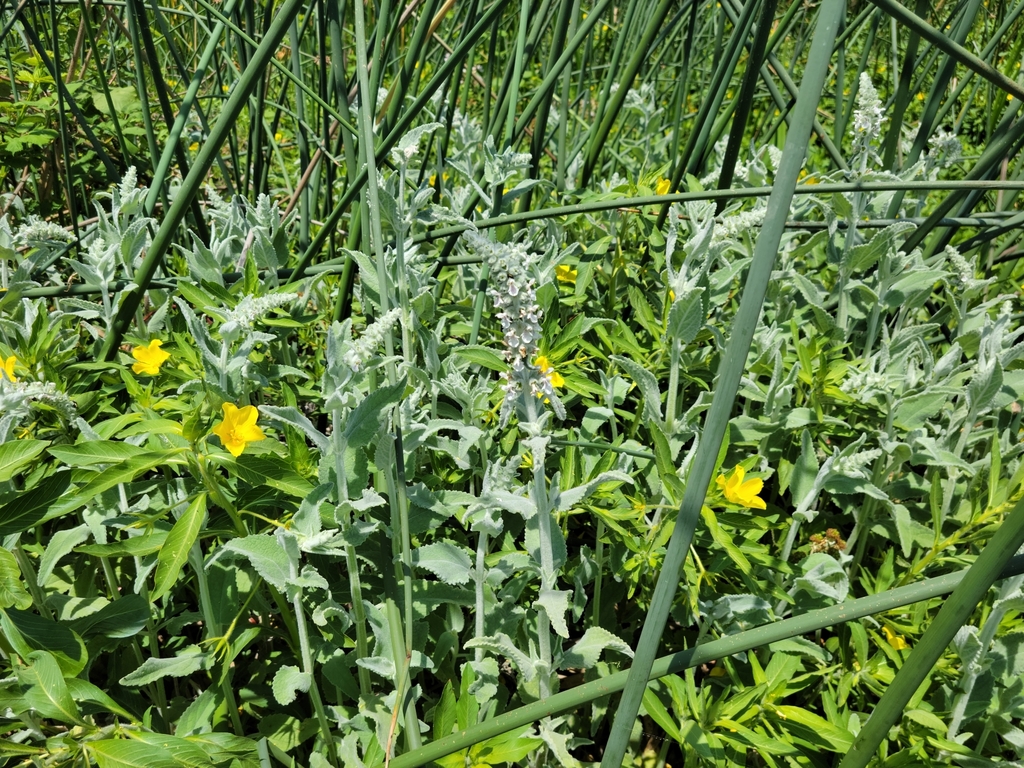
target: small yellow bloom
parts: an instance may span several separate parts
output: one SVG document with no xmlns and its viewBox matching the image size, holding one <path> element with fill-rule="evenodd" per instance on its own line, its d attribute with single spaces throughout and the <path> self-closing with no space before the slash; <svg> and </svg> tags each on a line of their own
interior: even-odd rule
<svg viewBox="0 0 1024 768">
<path fill-rule="evenodd" d="M 559 388 L 563 387 L 565 382 L 563 377 L 552 367 L 546 356 L 541 355 L 535 359 L 534 364 L 555 388 Z"/>
<path fill-rule="evenodd" d="M 274 135 L 274 139 L 276 143 L 280 143 L 283 139 L 283 134 L 280 132 L 276 132 Z"/>
<path fill-rule="evenodd" d="M 212 432 L 220 438 L 223 445 L 233 456 L 237 457 L 241 455 L 248 443 L 266 439 L 263 431 L 256 423 L 258 416 L 258 410 L 255 406 L 249 405 L 239 408 L 233 404 L 225 402 L 222 406 L 224 414 L 224 420 L 213 428 Z"/>
<path fill-rule="evenodd" d="M 17 380 L 14 374 L 14 367 L 17 361 L 15 356 L 13 355 L 5 359 L 0 358 L 0 377 L 4 377 L 11 382 L 16 382 Z"/>
<path fill-rule="evenodd" d="M 720 475 L 717 479 L 717 485 L 721 488 L 727 501 L 747 508 L 766 509 L 766 504 L 758 495 L 763 487 L 763 480 L 756 478 L 744 481 L 745 471 L 742 466 L 736 466 L 728 478 L 724 475 Z"/>
<path fill-rule="evenodd" d="M 132 367 L 133 372 L 138 375 L 145 375 L 154 376 L 158 375 L 162 364 L 170 358 L 170 354 L 160 349 L 163 342 L 159 339 L 152 339 L 148 346 L 137 346 L 132 349 L 132 356 L 137 361 Z"/>
<path fill-rule="evenodd" d="M 882 629 L 888 643 L 894 650 L 901 650 L 909 648 L 909 645 L 903 636 L 896 633 L 887 626 L 883 626 Z"/>
<path fill-rule="evenodd" d="M 922 93 L 918 93 L 915 98 L 919 101 L 924 101 L 925 97 L 926 96 Z"/>
<path fill-rule="evenodd" d="M 574 284 L 577 277 L 578 271 L 566 265 L 557 265 L 555 269 L 555 276 L 558 281 Z"/>
<path fill-rule="evenodd" d="M 192 142 L 189 146 L 189 150 L 193 152 L 194 152 L 198 151 L 200 146 L 198 142 Z"/>
<path fill-rule="evenodd" d="M 655 191 L 657 195 L 664 195 L 669 194 L 671 187 L 671 180 L 667 178 L 662 178 L 658 180 Z"/>
</svg>

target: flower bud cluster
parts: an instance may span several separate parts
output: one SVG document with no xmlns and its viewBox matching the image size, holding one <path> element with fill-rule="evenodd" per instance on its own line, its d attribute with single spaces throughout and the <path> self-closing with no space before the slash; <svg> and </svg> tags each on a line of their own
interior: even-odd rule
<svg viewBox="0 0 1024 768">
<path fill-rule="evenodd" d="M 522 244 L 493 243 L 475 232 L 467 232 L 465 236 L 473 248 L 491 268 L 491 282 L 487 292 L 497 310 L 497 317 L 501 323 L 505 348 L 504 355 L 511 369 L 502 374 L 507 404 L 502 413 L 507 412 L 521 390 L 528 390 L 533 397 L 552 399 L 555 395 L 550 380 L 532 363 L 538 352 L 538 343 L 542 333 L 541 319 L 543 314 L 536 300 L 536 282 L 532 274 L 532 267 L 536 257 Z"/>
<path fill-rule="evenodd" d="M 21 247 L 44 242 L 55 242 L 70 243 L 74 241 L 73 235 L 58 225 L 44 220 L 35 215 L 29 215 L 26 220 L 19 228 L 15 234 L 14 239 L 16 247 Z"/>
<path fill-rule="evenodd" d="M 231 310 L 226 313 L 225 321 L 220 328 L 221 337 L 230 341 L 236 339 L 242 331 L 247 331 L 251 329 L 256 321 L 275 308 L 289 304 L 299 298 L 297 293 L 282 293 L 280 294 L 271 294 L 260 297 L 247 295 Z"/>
<path fill-rule="evenodd" d="M 861 73 L 857 101 L 857 106 L 854 112 L 854 127 L 855 135 L 863 138 L 866 145 L 878 137 L 881 131 L 885 113 L 884 107 L 870 78 L 867 73 Z"/>
<path fill-rule="evenodd" d="M 393 308 L 367 327 L 363 333 L 342 355 L 343 361 L 354 371 L 359 371 L 366 362 L 375 355 L 392 329 L 399 321 L 401 317 L 401 312 L 399 308 Z"/>
</svg>

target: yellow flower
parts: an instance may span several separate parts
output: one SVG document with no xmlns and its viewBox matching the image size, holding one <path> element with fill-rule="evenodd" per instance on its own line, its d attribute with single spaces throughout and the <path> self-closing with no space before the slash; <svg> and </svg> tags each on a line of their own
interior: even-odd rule
<svg viewBox="0 0 1024 768">
<path fill-rule="evenodd" d="M 555 274 L 558 281 L 574 284 L 577 277 L 578 271 L 566 265 L 557 265 L 555 269 Z"/>
<path fill-rule="evenodd" d="M 671 180 L 667 178 L 662 178 L 658 180 L 655 191 L 657 195 L 665 195 L 669 193 L 671 188 Z"/>
<path fill-rule="evenodd" d="M 0 358 L 0 377 L 4 377 L 11 382 L 16 382 L 17 380 L 14 374 L 14 367 L 17 361 L 16 357 L 13 355 L 5 359 Z"/>
<path fill-rule="evenodd" d="M 192 142 L 189 146 L 189 150 L 193 152 L 198 151 L 199 147 L 200 146 L 198 142 Z"/>
<path fill-rule="evenodd" d="M 160 349 L 163 342 L 159 339 L 152 339 L 148 346 L 137 346 L 132 349 L 132 356 L 137 361 L 132 367 L 133 372 L 138 375 L 144 375 L 154 376 L 158 375 L 161 365 L 170 358 L 170 354 Z"/>
<path fill-rule="evenodd" d="M 883 626 L 882 629 L 888 643 L 894 650 L 901 650 L 909 648 L 909 645 L 903 636 L 896 633 L 887 626 Z"/>
<path fill-rule="evenodd" d="M 763 480 L 756 478 L 744 481 L 745 471 L 742 466 L 736 466 L 728 478 L 724 475 L 719 475 L 716 482 L 719 487 L 723 489 L 724 496 L 727 501 L 747 508 L 766 509 L 766 504 L 758 495 L 763 487 Z"/>
<path fill-rule="evenodd" d="M 551 365 L 546 356 L 541 355 L 535 359 L 534 364 L 555 388 L 560 388 L 564 386 L 564 379 Z"/>
<path fill-rule="evenodd" d="M 283 134 L 280 132 L 276 132 L 274 135 L 274 139 L 276 143 L 280 143 L 283 139 Z"/>
<path fill-rule="evenodd" d="M 222 407 L 224 414 L 224 420 L 213 428 L 212 432 L 220 438 L 223 445 L 233 456 L 237 457 L 241 455 L 248 443 L 266 439 L 263 431 L 256 423 L 258 416 L 258 410 L 255 406 L 249 405 L 239 408 L 233 404 L 225 402 Z"/>
</svg>

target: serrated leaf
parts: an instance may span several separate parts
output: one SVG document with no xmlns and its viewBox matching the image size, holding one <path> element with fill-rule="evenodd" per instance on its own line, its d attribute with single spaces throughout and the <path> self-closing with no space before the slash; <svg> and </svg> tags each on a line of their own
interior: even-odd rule
<svg viewBox="0 0 1024 768">
<path fill-rule="evenodd" d="M 576 668 L 591 668 L 596 664 L 603 650 L 611 649 L 632 658 L 633 650 L 627 643 L 614 634 L 598 626 L 589 627 L 582 637 L 571 647 L 563 652 L 559 668 L 563 669 Z"/>
<path fill-rule="evenodd" d="M 14 555 L 6 549 L 0 548 L 0 610 L 14 607 L 21 610 L 26 610 L 32 606 L 32 599 L 22 582 L 20 568 Z"/>
<path fill-rule="evenodd" d="M 693 341 L 704 325 L 705 319 L 703 296 L 704 289 L 697 287 L 689 290 L 673 302 L 670 308 L 667 329 L 667 334 L 670 338 L 677 339 L 687 344 Z"/>
<path fill-rule="evenodd" d="M 150 594 L 150 600 L 155 601 L 164 596 L 176 582 L 201 529 L 207 510 L 205 493 L 200 493 L 193 501 L 175 523 L 167 537 L 165 544 L 159 551 L 153 590 Z"/>
<path fill-rule="evenodd" d="M 368 394 L 347 418 L 343 432 L 346 443 L 350 448 L 358 448 L 369 444 L 378 431 L 385 410 L 390 406 L 400 401 L 406 386 L 406 381 L 404 377 L 393 385 L 381 387 Z"/>
<path fill-rule="evenodd" d="M 431 572 L 445 583 L 455 585 L 467 583 L 470 579 L 470 570 L 472 566 L 472 561 L 469 555 L 463 549 L 448 541 L 440 541 L 414 549 L 412 553 L 412 562 L 414 566 Z"/>
<path fill-rule="evenodd" d="M 308 692 L 311 685 L 311 676 L 307 673 L 301 671 L 298 667 L 291 665 L 279 667 L 273 678 L 272 688 L 275 699 L 282 705 L 290 704 L 296 699 L 297 691 Z"/>
<path fill-rule="evenodd" d="M 571 592 L 562 590 L 542 590 L 534 603 L 534 607 L 543 607 L 550 621 L 552 629 L 561 637 L 568 638 L 569 634 L 565 616 L 566 610 L 568 612 Z"/>
<path fill-rule="evenodd" d="M 643 397 L 643 413 L 645 418 L 660 424 L 662 420 L 661 407 L 661 395 L 657 380 L 652 373 L 642 366 L 630 359 L 616 355 L 611 355 L 610 360 L 622 367 L 638 386 Z"/>
<path fill-rule="evenodd" d="M 50 442 L 26 439 L 9 441 L 0 445 L 0 482 L 7 482 L 26 464 L 38 455 Z"/>
<path fill-rule="evenodd" d="M 248 559 L 260 576 L 277 589 L 284 591 L 291 574 L 291 563 L 288 553 L 273 536 L 257 534 L 231 540 L 223 548 L 220 552 L 234 552 Z"/>
<path fill-rule="evenodd" d="M 514 663 L 523 675 L 525 681 L 530 682 L 536 674 L 536 670 L 529 656 L 520 651 L 512 640 L 507 634 L 500 632 L 494 635 L 473 638 L 465 643 L 465 648 L 482 648 L 496 654 L 506 657 Z"/>
<path fill-rule="evenodd" d="M 154 657 L 147 658 L 140 667 L 120 679 L 120 684 L 131 686 L 142 686 L 166 677 L 183 677 L 191 674 L 205 667 L 211 654 L 202 652 L 198 645 L 190 645 L 185 648 L 175 657 L 158 658 Z"/>
</svg>

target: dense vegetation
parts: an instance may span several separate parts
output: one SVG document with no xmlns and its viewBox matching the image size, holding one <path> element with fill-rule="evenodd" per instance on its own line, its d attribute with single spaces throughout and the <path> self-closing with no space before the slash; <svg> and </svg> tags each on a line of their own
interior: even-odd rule
<svg viewBox="0 0 1024 768">
<path fill-rule="evenodd" d="M 779 3 L 550 0 L 344 3 L 0 2 L 4 49 L 0 93 L 0 763 L 12 766 L 201 768 L 619 764 L 614 727 L 627 745 L 623 766 L 1020 765 L 1024 757 L 1024 578 L 1003 566 L 1024 541 L 1021 430 L 1024 384 L 1018 206 L 1023 89 L 1016 82 L 1024 2 L 919 3 L 909 20 L 893 4 Z M 662 655 L 646 688 L 618 672 L 651 659 Z M 950 601 L 954 576 L 978 562 Z"/>
</svg>

